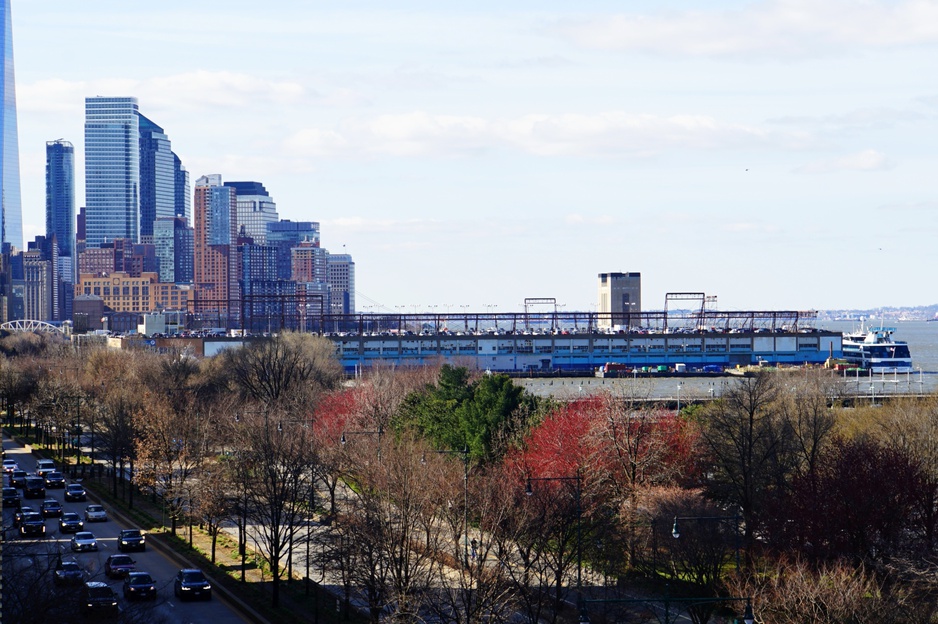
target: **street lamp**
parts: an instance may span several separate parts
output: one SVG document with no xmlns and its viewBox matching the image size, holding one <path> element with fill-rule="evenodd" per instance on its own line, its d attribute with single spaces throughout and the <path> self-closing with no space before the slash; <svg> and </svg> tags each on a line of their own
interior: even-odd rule
<svg viewBox="0 0 938 624">
<path fill-rule="evenodd" d="M 575 481 L 575 496 L 577 519 L 577 589 L 577 603 L 581 613 L 586 612 L 582 606 L 582 579 L 581 575 L 582 561 L 581 543 L 582 533 L 581 483 L 582 479 L 578 473 L 573 476 L 547 477 L 528 477 L 526 483 L 525 494 L 529 496 L 533 495 L 532 481 Z"/>
<path fill-rule="evenodd" d="M 678 382 L 677 387 L 677 412 L 679 415 L 680 411 L 681 397 L 682 382 Z"/>
<path fill-rule="evenodd" d="M 742 519 L 740 515 L 732 516 L 697 516 L 681 517 L 675 516 L 672 529 L 672 537 L 676 539 L 680 539 L 681 533 L 679 527 L 679 521 L 691 520 L 700 521 L 718 521 L 716 522 L 730 521 L 734 521 L 735 562 L 737 573 L 740 568 L 740 524 Z"/>
</svg>

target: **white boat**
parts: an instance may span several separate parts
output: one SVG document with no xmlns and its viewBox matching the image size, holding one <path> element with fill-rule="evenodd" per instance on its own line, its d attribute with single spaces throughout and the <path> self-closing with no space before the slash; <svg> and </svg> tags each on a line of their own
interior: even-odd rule
<svg viewBox="0 0 938 624">
<path fill-rule="evenodd" d="M 843 359 L 859 368 L 870 371 L 875 374 L 882 373 L 913 373 L 912 359 L 907 342 L 903 341 L 896 341 L 892 338 L 895 328 L 880 327 L 875 329 L 864 329 L 843 335 L 842 346 Z"/>
</svg>

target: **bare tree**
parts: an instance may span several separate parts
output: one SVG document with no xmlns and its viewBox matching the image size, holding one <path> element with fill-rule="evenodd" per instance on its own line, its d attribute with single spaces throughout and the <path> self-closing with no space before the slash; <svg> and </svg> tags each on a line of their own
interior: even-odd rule
<svg viewBox="0 0 938 624">
<path fill-rule="evenodd" d="M 311 428 L 304 421 L 291 418 L 291 413 L 275 410 L 244 412 L 237 429 L 238 449 L 232 459 L 235 476 L 243 486 L 247 513 L 253 524 L 252 538 L 257 544 L 259 553 L 269 565 L 272 576 L 272 606 L 279 606 L 281 581 L 284 574 L 284 563 L 292 554 L 290 547 L 297 539 L 299 527 L 308 507 L 311 469 L 313 464 Z"/>
<path fill-rule="evenodd" d="M 738 507 L 743 518 L 746 556 L 750 556 L 760 512 L 771 491 L 777 486 L 788 468 L 784 464 L 789 458 L 785 447 L 788 437 L 777 404 L 779 393 L 777 381 L 770 373 L 760 372 L 753 377 L 740 380 L 718 400 L 704 410 L 702 437 L 709 461 L 707 486 L 711 495 L 726 506 Z"/>
</svg>

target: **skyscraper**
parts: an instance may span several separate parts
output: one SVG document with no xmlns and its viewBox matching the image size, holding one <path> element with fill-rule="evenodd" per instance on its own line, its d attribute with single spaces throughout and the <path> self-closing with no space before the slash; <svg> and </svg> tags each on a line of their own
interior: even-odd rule
<svg viewBox="0 0 938 624">
<path fill-rule="evenodd" d="M 46 237 L 51 239 L 54 235 L 58 245 L 59 256 L 73 257 L 75 240 L 74 224 L 75 219 L 74 158 L 74 147 L 70 142 L 60 139 L 59 140 L 46 142 Z"/>
<path fill-rule="evenodd" d="M 355 264 L 350 254 L 329 254 L 327 258 L 327 280 L 330 296 L 331 314 L 355 314 Z"/>
<path fill-rule="evenodd" d="M 19 249 L 23 249 L 22 213 L 20 187 L 18 141 L 12 35 L 11 0 L 3 0 L 1 6 L 3 26 L 0 43 L 3 53 L 3 58 L 0 67 L 2 74 L 0 81 L 0 231 L 0 241 L 10 243 Z"/>
<path fill-rule="evenodd" d="M 130 239 L 136 243 L 139 239 L 139 212 L 140 208 L 139 185 L 139 120 L 137 99 L 133 97 L 86 97 L 85 142 L 86 216 L 86 243 L 88 247 L 96 247 L 107 241 L 118 239 Z"/>
<path fill-rule="evenodd" d="M 153 226 L 156 219 L 174 217 L 176 210 L 176 185 L 175 163 L 176 157 L 171 150 L 171 143 L 163 129 L 141 114 L 139 118 L 140 148 L 139 173 L 140 197 L 140 236 L 148 241 L 153 234 Z"/>
<path fill-rule="evenodd" d="M 159 281 L 169 283 L 191 283 L 193 278 L 193 229 L 187 226 L 186 219 L 179 217 L 164 217 L 155 219 L 153 229 L 153 239 L 157 257 L 159 261 Z"/>
<path fill-rule="evenodd" d="M 197 298 L 206 304 L 206 309 L 226 310 L 230 301 L 239 299 L 239 265 L 235 252 L 237 241 L 237 218 L 236 195 L 234 188 L 222 185 L 221 175 L 212 174 L 196 179 L 194 191 L 194 207 L 193 211 L 194 229 L 193 249 L 194 253 L 193 279 L 196 287 Z"/>
<path fill-rule="evenodd" d="M 229 187 L 233 187 L 237 193 L 237 216 L 239 228 L 248 236 L 254 239 L 254 243 L 260 245 L 266 244 L 267 228 L 268 223 L 276 223 L 279 219 L 275 204 L 262 183 L 250 181 L 234 181 L 223 183 Z"/>
<path fill-rule="evenodd" d="M 174 152 L 175 202 L 175 216 L 186 219 L 188 224 L 192 224 L 190 193 L 190 178 L 189 173 L 182 164 L 178 156 Z"/>
</svg>

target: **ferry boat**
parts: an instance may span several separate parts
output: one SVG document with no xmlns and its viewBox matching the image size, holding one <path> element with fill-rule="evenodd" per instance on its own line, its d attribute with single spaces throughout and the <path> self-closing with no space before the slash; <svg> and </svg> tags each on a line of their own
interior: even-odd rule
<svg viewBox="0 0 938 624">
<path fill-rule="evenodd" d="M 870 371 L 875 374 L 880 373 L 913 373 L 912 359 L 907 342 L 903 341 L 896 341 L 892 338 L 895 328 L 880 327 L 875 329 L 861 329 L 857 331 L 843 334 L 842 347 L 843 359 L 859 368 Z"/>
</svg>

